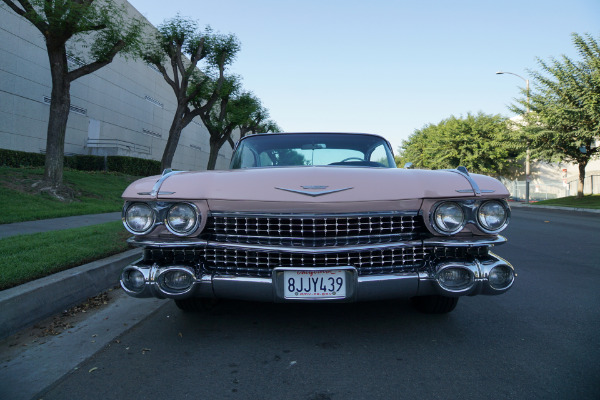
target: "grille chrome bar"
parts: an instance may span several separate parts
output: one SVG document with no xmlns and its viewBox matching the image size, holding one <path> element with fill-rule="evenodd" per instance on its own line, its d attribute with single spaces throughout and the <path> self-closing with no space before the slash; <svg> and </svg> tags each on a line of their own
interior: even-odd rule
<svg viewBox="0 0 600 400">
<path fill-rule="evenodd" d="M 317 246 L 337 245 L 341 243 L 351 244 L 374 243 L 396 240 L 416 238 L 424 229 L 422 221 L 417 211 L 407 212 L 377 212 L 357 214 L 279 214 L 233 213 L 211 212 L 203 236 L 207 240 L 232 243 L 254 243 L 278 245 L 285 244 L 300 246 L 312 245 Z"/>
</svg>

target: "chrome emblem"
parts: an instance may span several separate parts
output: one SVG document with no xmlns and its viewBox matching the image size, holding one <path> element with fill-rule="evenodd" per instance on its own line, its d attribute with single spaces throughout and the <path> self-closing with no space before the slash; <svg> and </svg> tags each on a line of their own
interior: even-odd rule
<svg viewBox="0 0 600 400">
<path fill-rule="evenodd" d="M 310 186 L 301 186 L 305 190 L 301 190 L 285 188 L 275 187 L 275 189 L 306 195 L 313 197 L 339 192 L 347 190 L 353 189 L 353 187 L 349 187 L 337 189 L 327 190 L 323 190 L 321 189 L 326 189 L 330 186 L 322 186 L 312 185 Z M 320 190 L 322 191 L 308 191 L 311 190 Z"/>
<path fill-rule="evenodd" d="M 304 189 L 311 190 L 326 189 L 329 187 L 327 186 L 313 185 L 311 186 L 300 186 Z"/>
</svg>

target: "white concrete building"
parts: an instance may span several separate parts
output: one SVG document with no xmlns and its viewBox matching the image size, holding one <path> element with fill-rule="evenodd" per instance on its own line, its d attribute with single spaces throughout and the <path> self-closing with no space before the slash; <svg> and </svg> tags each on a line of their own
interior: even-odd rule
<svg viewBox="0 0 600 400">
<path fill-rule="evenodd" d="M 578 165 L 567 163 L 550 163 L 532 160 L 530 168 L 531 175 L 530 188 L 530 200 L 540 200 L 577 195 L 579 175 Z M 596 158 L 588 163 L 586 167 L 586 175 L 584 189 L 584 194 L 600 194 L 600 159 Z M 525 170 L 524 161 L 522 161 L 521 176 L 516 180 L 502 180 L 505 185 L 508 189 L 513 197 L 522 199 L 526 199 L 526 191 Z M 519 116 L 510 119 L 514 122 L 519 123 L 523 119 Z M 600 146 L 600 140 L 596 140 L 596 146 Z"/>
<path fill-rule="evenodd" d="M 122 155 L 157 160 L 161 159 L 176 105 L 174 94 L 159 72 L 141 61 L 125 60 L 118 55 L 112 63 L 96 72 L 72 82 L 71 91 L 71 106 L 66 135 L 65 154 Z M 31 152 L 45 152 L 51 82 L 48 60 L 43 37 L 31 24 L 0 3 L 0 148 Z M 191 170 L 205 169 L 208 161 L 209 133 L 198 118 L 183 130 L 173 162 L 173 168 Z M 231 147 L 226 143 L 221 150 L 216 169 L 227 168 L 231 157 Z M 139 18 L 145 18 L 126 1 L 130 15 Z"/>
</svg>

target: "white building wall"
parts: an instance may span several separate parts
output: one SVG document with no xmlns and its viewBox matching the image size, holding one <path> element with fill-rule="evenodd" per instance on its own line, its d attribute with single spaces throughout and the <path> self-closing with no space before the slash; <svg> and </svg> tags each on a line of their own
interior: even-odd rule
<svg viewBox="0 0 600 400">
<path fill-rule="evenodd" d="M 65 154 L 75 154 L 122 155 L 160 160 L 166 143 L 169 129 L 176 106 L 174 93 L 158 72 L 142 62 L 116 57 L 112 63 L 96 72 L 72 82 L 71 91 L 72 110 L 69 116 L 65 141 Z M 32 152 L 45 152 L 49 106 L 47 102 L 51 92 L 51 82 L 46 50 L 42 35 L 28 22 L 0 3 L 0 148 Z M 209 147 L 208 132 L 201 122 L 193 121 L 182 133 L 173 163 L 173 168 L 192 170 L 205 169 L 208 161 Z M 216 169 L 227 169 L 232 151 L 227 143 L 221 150 Z M 130 14 L 138 18 L 145 18 L 130 5 L 126 3 Z"/>
</svg>

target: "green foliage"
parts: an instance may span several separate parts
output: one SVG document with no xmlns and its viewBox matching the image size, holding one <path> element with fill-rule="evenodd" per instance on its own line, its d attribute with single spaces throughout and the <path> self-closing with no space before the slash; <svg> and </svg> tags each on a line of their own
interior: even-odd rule
<svg viewBox="0 0 600 400">
<path fill-rule="evenodd" d="M 10 150 L 4 149 L 0 149 L 0 166 L 12 167 L 16 168 L 23 167 L 43 167 L 45 162 L 45 156 L 40 153 L 34 153 Z"/>
<path fill-rule="evenodd" d="M 129 235 L 119 221 L 99 225 L 51 232 L 17 236 L 0 239 L 0 290 L 2 290 L 70 268 L 125 251 L 128 247 L 126 239 Z"/>
<path fill-rule="evenodd" d="M 497 176 L 505 176 L 510 174 L 515 164 L 515 153 L 505 140 L 509 132 L 508 126 L 505 119 L 499 115 L 488 115 L 481 113 L 475 115 L 469 114 L 464 118 L 451 117 L 442 121 L 436 125 L 430 124 L 414 132 L 408 139 L 404 141 L 399 149 L 399 155 L 396 161 L 400 166 L 407 162 L 412 162 L 415 168 L 434 169 L 444 169 L 464 166 L 471 172 Z"/>
<path fill-rule="evenodd" d="M 0 167 L 0 202 L 3 206 L 3 212 L 0 216 L 0 224 L 68 216 L 120 211 L 123 204 L 121 195 L 127 186 L 138 177 L 114 173 L 100 172 L 88 172 L 69 170 L 64 171 L 65 184 L 72 188 L 77 194 L 75 200 L 69 203 L 65 203 L 45 194 L 41 194 L 32 189 L 33 184 L 40 181 L 43 175 L 43 169 L 19 168 L 12 168 Z"/>
<path fill-rule="evenodd" d="M 142 159 L 133 157 L 121 156 L 107 156 L 107 170 L 135 176 L 146 176 L 157 175 L 161 173 L 161 169 L 160 162 L 154 160 Z"/>
<path fill-rule="evenodd" d="M 177 100 L 177 105 L 169 131 L 169 135 L 161 163 L 162 168 L 170 168 L 182 130 L 196 117 L 210 110 L 219 99 L 219 93 L 226 84 L 224 74 L 224 70 L 234 59 L 240 48 L 239 40 L 233 34 L 225 35 L 214 33 L 208 25 L 204 30 L 199 29 L 197 22 L 189 18 L 179 16 L 166 20 L 159 26 L 157 35 L 148 42 L 140 52 L 141 57 L 147 62 L 157 67 L 165 80 L 171 87 Z M 193 102 L 195 109 L 189 107 Z"/>
<path fill-rule="evenodd" d="M 95 156 L 91 155 L 75 155 L 71 156 L 65 157 L 64 167 L 83 171 L 101 171 L 105 169 L 105 162 L 104 157 Z"/>
<path fill-rule="evenodd" d="M 583 196 L 583 184 L 585 176 L 585 167 L 590 160 L 598 156 L 600 149 L 595 145 L 600 136 L 600 48 L 597 41 L 590 34 L 584 37 L 573 33 L 573 42 L 582 60 L 575 61 L 563 55 L 560 59 L 551 58 L 548 62 L 537 59 L 542 71 L 529 71 L 533 78 L 534 84 L 530 93 L 522 91 L 524 97 L 511 107 L 512 111 L 524 114 L 525 121 L 520 130 L 521 134 L 529 143 L 536 158 L 552 161 L 564 161 L 579 164 L 580 176 L 579 197 Z M 528 108 L 532 111 L 526 114 Z"/>
</svg>

